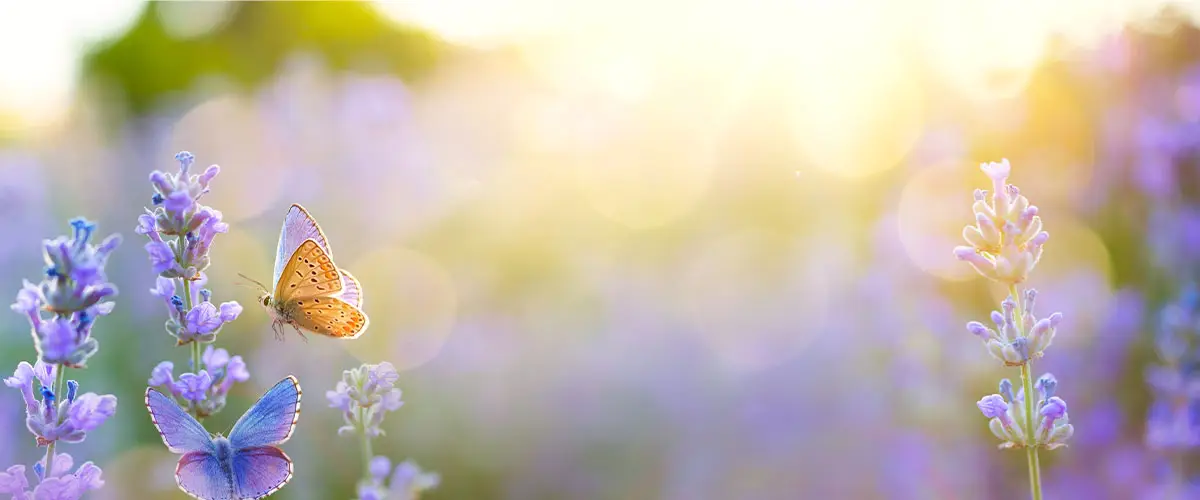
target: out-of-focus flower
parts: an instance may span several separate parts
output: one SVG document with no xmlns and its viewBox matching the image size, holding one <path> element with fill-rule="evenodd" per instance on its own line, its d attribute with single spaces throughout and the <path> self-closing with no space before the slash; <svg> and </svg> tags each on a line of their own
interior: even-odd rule
<svg viewBox="0 0 1200 500">
<path fill-rule="evenodd" d="M 400 389 L 393 386 L 400 377 L 392 364 L 386 362 L 376 365 L 365 364 L 355 369 L 343 371 L 343 380 L 339 381 L 334 390 L 328 391 L 326 395 L 331 407 L 341 410 L 346 425 L 339 429 L 340 434 L 359 432 L 366 432 L 373 437 L 384 433 L 379 427 L 386 413 L 400 408 L 403 404 Z"/>
<path fill-rule="evenodd" d="M 1048 233 L 1042 230 L 1042 223 L 1036 206 L 1031 205 L 1015 186 L 1006 183 L 1011 169 L 1008 160 L 1004 159 L 1000 163 L 984 163 L 980 168 L 993 180 L 993 192 L 989 203 L 986 190 L 975 190 L 973 209 L 977 224 L 964 228 L 963 235 L 969 245 L 954 248 L 956 257 L 969 263 L 984 277 L 1009 285 L 1021 283 L 1026 279 L 1041 257 L 1043 246 L 1049 237 Z"/>
<path fill-rule="evenodd" d="M 393 473 L 391 466 L 391 461 L 385 456 L 377 456 L 371 459 L 369 472 L 370 480 L 360 482 L 357 489 L 358 495 L 358 500 L 381 500 L 385 499 L 400 500 L 417 500 L 423 492 L 437 487 L 440 482 L 440 476 L 434 472 L 423 471 L 413 460 L 407 460 L 397 465 Z M 388 473 L 392 473 L 389 481 Z"/>
<path fill-rule="evenodd" d="M 14 500 L 79 500 L 89 491 L 100 489 L 104 485 L 101 469 L 89 461 L 80 466 L 75 472 L 69 472 L 74 463 L 70 454 L 55 454 L 53 466 L 47 471 L 44 465 L 44 459 L 34 466 L 34 471 L 38 484 L 30 491 L 24 465 L 15 465 L 0 473 L 0 494 L 10 494 Z"/>
<path fill-rule="evenodd" d="M 1194 284 L 1190 284 L 1184 288 L 1176 302 L 1168 305 L 1161 311 L 1156 336 L 1156 349 L 1162 364 L 1147 369 L 1146 379 L 1155 397 L 1151 405 L 1147 419 L 1146 442 L 1153 449 L 1182 451 L 1200 446 L 1200 355 L 1197 350 L 1200 346 L 1200 289 Z"/>
</svg>

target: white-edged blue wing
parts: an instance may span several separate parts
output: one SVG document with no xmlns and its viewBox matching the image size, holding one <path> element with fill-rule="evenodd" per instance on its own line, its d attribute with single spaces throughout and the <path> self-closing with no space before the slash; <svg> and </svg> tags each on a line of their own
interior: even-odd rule
<svg viewBox="0 0 1200 500">
<path fill-rule="evenodd" d="M 299 246 L 307 239 L 312 239 L 332 258 L 331 252 L 325 235 L 316 222 L 300 204 L 293 204 L 285 216 L 277 246 L 277 251 L 272 282 L 272 292 L 277 286 L 285 265 Z"/>
<path fill-rule="evenodd" d="M 242 450 L 256 447 L 277 445 L 287 441 L 290 437 L 298 421 L 300 410 L 301 390 L 296 378 L 289 375 L 266 392 L 235 424 L 228 439 L 234 450 Z"/>
<path fill-rule="evenodd" d="M 149 411 L 151 419 L 169 450 L 173 453 L 203 452 L 210 453 L 215 449 L 211 436 L 200 423 L 187 413 L 172 399 L 152 388 L 146 388 L 145 403 Z"/>
<path fill-rule="evenodd" d="M 293 472 L 293 465 L 291 459 L 281 450 L 273 446 L 260 446 L 235 451 L 231 463 L 232 474 L 234 479 L 234 490 L 240 499 L 257 499 L 265 497 L 279 490 L 291 479 Z"/>
<path fill-rule="evenodd" d="M 207 452 L 191 452 L 183 455 L 177 465 L 176 474 L 177 483 L 183 491 L 196 498 L 203 500 L 236 500 L 234 488 L 231 477 L 215 456 Z"/>
</svg>

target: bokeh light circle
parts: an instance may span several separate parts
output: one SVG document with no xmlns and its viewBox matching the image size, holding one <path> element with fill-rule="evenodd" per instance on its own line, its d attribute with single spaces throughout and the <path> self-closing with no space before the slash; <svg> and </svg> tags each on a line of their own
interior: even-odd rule
<svg viewBox="0 0 1200 500">
<path fill-rule="evenodd" d="M 290 169 L 284 164 L 280 146 L 269 129 L 273 124 L 268 122 L 252 100 L 238 95 L 228 94 L 211 98 L 188 111 L 175 125 L 168 142 L 169 146 L 158 155 L 164 163 L 157 168 L 168 172 L 177 170 L 173 157 L 177 151 L 192 151 L 196 156 L 195 173 L 199 173 L 212 164 L 221 165 L 221 173 L 213 182 L 211 191 L 203 200 L 204 204 L 216 207 L 222 211 L 225 220 L 232 222 L 254 217 L 271 208 L 276 207 L 290 181 Z"/>
<path fill-rule="evenodd" d="M 955 246 L 966 244 L 961 235 L 964 227 L 974 223 L 974 216 L 971 210 L 973 189 L 987 187 L 988 178 L 973 164 L 950 164 L 932 166 L 918 170 L 911 177 L 901 192 L 897 214 L 897 221 L 902 249 L 918 268 L 941 279 L 953 281 L 962 281 L 978 275 L 971 266 L 956 259 L 952 253 Z"/>
<path fill-rule="evenodd" d="M 350 263 L 338 263 L 357 277 L 364 290 L 364 308 L 370 319 L 370 327 L 359 339 L 339 343 L 352 355 L 363 362 L 372 363 L 390 361 L 399 371 L 417 368 L 437 356 L 453 329 L 458 309 L 458 298 L 456 288 L 451 276 L 437 261 L 415 250 L 396 246 L 376 250 Z"/>
<path fill-rule="evenodd" d="M 969 98 L 984 100 L 1010 97 L 1023 90 L 1037 64 L 1041 60 L 1050 31 L 1050 22 L 1037 7 L 1036 0 L 1017 0 L 1006 2 L 965 2 L 958 0 L 931 0 L 925 7 L 927 16 L 926 23 L 918 34 L 928 60 L 937 74 Z"/>
<path fill-rule="evenodd" d="M 777 232 L 758 229 L 745 229 L 702 244 L 686 263 L 678 286 L 680 314 L 695 330 L 705 344 L 726 368 L 736 372 L 752 372 L 780 364 L 799 355 L 821 332 L 828 310 L 832 287 L 848 270 L 842 255 L 822 251 L 831 247 L 823 245 L 806 245 L 805 240 Z"/>
<path fill-rule="evenodd" d="M 788 97 L 789 120 L 796 145 L 808 161 L 818 168 L 848 177 L 861 177 L 893 168 L 912 149 L 921 136 L 925 118 L 925 96 L 916 75 L 908 69 L 901 54 L 881 47 L 875 47 L 885 54 L 859 59 L 830 55 L 826 57 L 805 57 L 810 61 L 798 61 L 789 81 L 795 88 Z"/>
</svg>

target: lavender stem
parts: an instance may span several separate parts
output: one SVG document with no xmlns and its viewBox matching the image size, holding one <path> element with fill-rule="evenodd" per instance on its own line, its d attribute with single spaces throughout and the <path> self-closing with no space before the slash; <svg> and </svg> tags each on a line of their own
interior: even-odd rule
<svg viewBox="0 0 1200 500">
<path fill-rule="evenodd" d="M 1032 359 L 1028 359 L 1021 366 L 1021 376 L 1025 396 L 1024 407 L 1027 441 L 1026 446 L 1027 458 L 1030 480 L 1031 495 L 1034 500 L 1041 500 L 1040 467 L 1036 442 L 1029 442 L 1034 435 L 1034 408 L 1036 404 L 1032 374 Z M 1023 323 L 1024 312 L 1022 308 L 1022 301 L 1015 285 L 1010 285 L 1008 290 L 1010 295 L 1015 302 L 1016 327 L 1019 331 Z M 1030 332 L 1020 332 L 1021 337 Z"/>
<path fill-rule="evenodd" d="M 360 426 L 359 430 L 361 434 L 362 441 L 363 469 L 364 479 L 369 482 L 371 481 L 371 462 L 373 455 L 371 440 L 367 428 L 366 412 L 365 408 L 358 408 Z"/>
<path fill-rule="evenodd" d="M 53 389 L 54 393 L 57 397 L 61 398 L 63 387 L 65 383 L 66 366 L 61 364 L 56 366 L 56 376 Z M 48 478 L 52 470 L 57 440 L 50 442 L 47 446 L 46 460 L 45 465 L 45 473 Z M 60 424 L 64 416 L 61 412 L 57 417 L 58 421 Z"/>
</svg>

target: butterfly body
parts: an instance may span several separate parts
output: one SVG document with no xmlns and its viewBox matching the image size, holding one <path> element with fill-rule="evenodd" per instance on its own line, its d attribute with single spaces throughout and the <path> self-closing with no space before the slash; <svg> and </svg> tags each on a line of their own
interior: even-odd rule
<svg viewBox="0 0 1200 500">
<path fill-rule="evenodd" d="M 362 310 L 363 293 L 358 281 L 348 272 L 337 267 L 332 258 L 328 241 L 320 227 L 302 206 L 294 203 L 285 217 L 278 244 L 272 290 L 264 290 L 258 300 L 272 318 L 272 329 L 278 339 L 283 337 L 284 325 L 291 325 L 303 338 L 303 330 L 336 338 L 353 339 L 364 333 L 370 321 Z"/>
<path fill-rule="evenodd" d="M 153 422 L 170 451 L 182 455 L 176 467 L 176 483 L 185 493 L 202 500 L 238 500 L 261 499 L 279 490 L 292 478 L 293 462 L 278 446 L 289 439 L 298 420 L 302 392 L 295 378 L 289 376 L 267 391 L 236 423 L 228 438 L 220 435 L 210 435 L 198 421 L 184 411 L 170 398 L 151 388 L 146 391 L 146 404 Z"/>
</svg>

